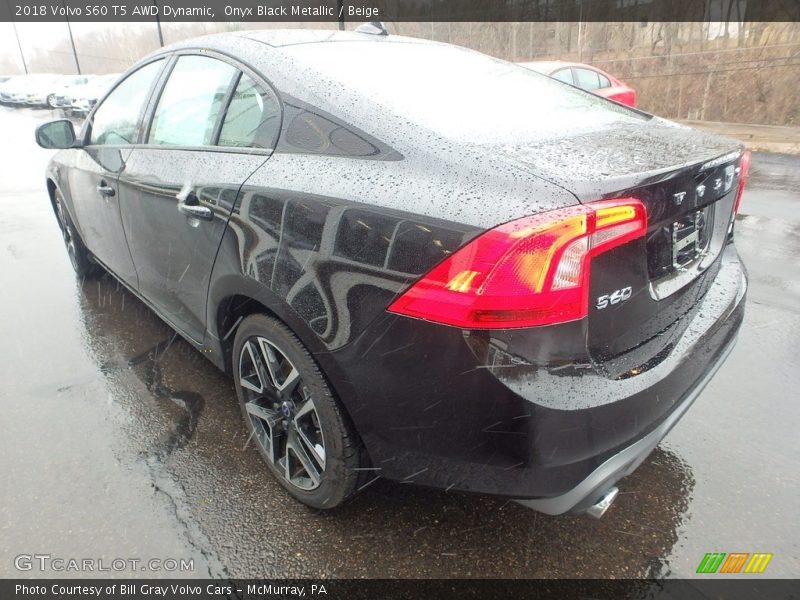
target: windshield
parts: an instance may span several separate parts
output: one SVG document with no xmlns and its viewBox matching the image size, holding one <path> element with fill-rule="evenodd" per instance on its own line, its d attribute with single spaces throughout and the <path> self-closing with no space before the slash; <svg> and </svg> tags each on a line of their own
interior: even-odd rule
<svg viewBox="0 0 800 600">
<path fill-rule="evenodd" d="M 316 72 L 313 77 L 304 76 L 304 84 L 321 98 L 331 98 L 335 88 L 350 90 L 362 100 L 377 104 L 403 119 L 415 122 L 451 139 L 476 142 L 513 143 L 587 129 L 622 120 L 647 120 L 645 116 L 517 65 L 453 46 L 409 43 L 336 42 L 321 44 L 302 44 L 282 49 L 304 70 L 310 69 Z"/>
</svg>

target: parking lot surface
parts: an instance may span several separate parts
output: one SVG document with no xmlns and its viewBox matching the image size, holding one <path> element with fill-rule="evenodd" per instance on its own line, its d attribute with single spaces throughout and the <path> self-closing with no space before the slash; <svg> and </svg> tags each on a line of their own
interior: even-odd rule
<svg viewBox="0 0 800 600">
<path fill-rule="evenodd" d="M 61 558 L 192 559 L 193 572 L 121 571 L 123 576 L 346 577 L 691 577 L 706 552 L 770 552 L 775 554 L 764 576 L 795 577 L 800 573 L 800 523 L 797 518 L 800 401 L 800 157 L 757 154 L 735 234 L 751 279 L 745 322 L 733 354 L 685 417 L 644 464 L 620 485 L 620 497 L 603 519 L 538 514 L 506 500 L 425 489 L 379 480 L 335 512 L 315 512 L 293 501 L 269 473 L 246 436 L 232 382 L 109 276 L 85 283 L 75 279 L 44 186 L 44 169 L 50 153 L 34 146 L 33 127 L 53 116 L 49 111 L 0 107 L 0 333 L 4 354 L 0 364 L 0 407 L 3 417 L 0 456 L 4 477 L 0 492 L 0 577 L 41 576 L 40 571 L 18 571 L 13 563 L 19 554 L 48 554 Z M 86 576 L 92 573 L 47 571 L 46 575 Z"/>
</svg>

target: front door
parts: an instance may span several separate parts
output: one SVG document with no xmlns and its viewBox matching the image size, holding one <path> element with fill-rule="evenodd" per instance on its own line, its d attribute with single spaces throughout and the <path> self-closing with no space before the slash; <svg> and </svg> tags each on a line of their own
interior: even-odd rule
<svg viewBox="0 0 800 600">
<path fill-rule="evenodd" d="M 69 173 L 69 192 L 82 239 L 90 251 L 118 277 L 133 288 L 137 288 L 137 277 L 133 261 L 129 252 L 121 219 L 120 205 L 126 200 L 118 187 L 118 181 L 138 135 L 138 127 L 145 103 L 165 61 L 161 59 L 149 63 L 135 71 L 119 83 L 92 115 L 83 148 L 78 151 L 74 167 Z"/>
<path fill-rule="evenodd" d="M 164 86 L 144 144 L 136 148 L 128 158 L 119 185 L 126 199 L 122 206 L 123 221 L 131 254 L 138 273 L 140 292 L 186 334 L 198 342 L 202 342 L 206 324 L 206 304 L 210 275 L 220 242 L 240 188 L 247 178 L 269 158 L 280 121 L 280 105 L 271 90 L 227 62 L 212 57 L 188 54 L 179 56 Z"/>
</svg>

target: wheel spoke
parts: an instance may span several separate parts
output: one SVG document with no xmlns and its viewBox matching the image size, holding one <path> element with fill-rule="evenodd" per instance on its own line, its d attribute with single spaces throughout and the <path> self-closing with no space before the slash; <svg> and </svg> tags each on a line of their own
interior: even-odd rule
<svg viewBox="0 0 800 600">
<path fill-rule="evenodd" d="M 313 412 L 316 416 L 316 410 L 312 399 L 308 398 L 298 409 L 293 418 L 293 425 L 298 435 L 298 439 L 323 471 L 325 467 L 325 450 L 323 444 L 313 442 L 309 437 L 303 424 L 303 421 L 311 421 L 312 427 L 314 424 L 310 418 Z"/>
<path fill-rule="evenodd" d="M 300 381 L 300 375 L 298 370 L 292 366 L 292 370 L 286 378 L 283 383 L 278 386 L 279 391 L 284 392 L 284 397 L 291 397 L 296 388 Z"/>
<path fill-rule="evenodd" d="M 290 447 L 287 441 L 287 445 L 285 455 L 283 459 L 284 473 L 284 477 L 287 481 L 292 482 L 292 469 L 290 451 Z"/>
<path fill-rule="evenodd" d="M 289 473 L 291 465 L 291 459 L 290 454 L 293 454 L 305 471 L 309 478 L 315 486 L 319 484 L 320 480 L 320 473 L 317 469 L 312 460 L 308 455 L 306 450 L 301 442 L 299 441 L 297 436 L 290 433 L 287 443 L 286 464 Z"/>
<path fill-rule="evenodd" d="M 269 374 L 271 383 L 277 391 L 284 392 L 284 397 L 289 397 L 295 390 L 300 380 L 300 374 L 288 357 L 276 347 L 265 339 L 259 339 L 262 352 Z M 289 372 L 284 375 L 287 368 Z"/>
<path fill-rule="evenodd" d="M 250 401 L 244 405 L 249 415 L 256 418 L 253 424 L 257 436 L 268 456 L 273 464 L 278 458 L 278 438 L 282 434 L 279 426 L 281 419 L 279 415 L 260 405 L 255 401 Z"/>
<path fill-rule="evenodd" d="M 240 384 L 244 387 L 258 394 L 263 393 L 265 382 L 261 372 L 264 369 L 259 369 L 259 362 L 256 357 L 259 350 L 254 351 L 253 344 L 248 340 L 244 346 L 240 360 L 239 377 L 240 375 Z M 247 375 L 243 372 L 249 360 L 250 366 Z"/>
<path fill-rule="evenodd" d="M 264 358 L 269 374 L 269 379 L 270 383 L 275 389 L 279 389 L 278 378 L 280 371 L 280 353 L 276 351 L 272 345 L 264 339 L 260 338 L 259 341 L 260 342 L 261 354 Z"/>
<path fill-rule="evenodd" d="M 263 351 L 262 344 L 252 345 L 251 344 L 254 357 L 255 357 L 255 367 L 260 379 L 264 385 L 265 390 L 267 386 L 274 389 L 275 388 L 274 381 L 271 375 L 271 373 L 265 365 L 267 361 Z"/>
<path fill-rule="evenodd" d="M 296 424 L 300 419 L 307 415 L 313 411 L 315 411 L 315 407 L 312 400 L 309 397 L 304 403 L 300 405 L 296 412 L 294 418 Z"/>
<path fill-rule="evenodd" d="M 325 467 L 325 452 L 324 447 L 320 444 L 316 444 L 311 441 L 303 429 L 297 428 L 298 438 L 300 442 L 323 471 Z"/>
<path fill-rule="evenodd" d="M 260 405 L 255 401 L 249 401 L 245 406 L 248 413 L 259 418 L 267 423 L 271 423 L 277 416 L 274 412 Z"/>
</svg>

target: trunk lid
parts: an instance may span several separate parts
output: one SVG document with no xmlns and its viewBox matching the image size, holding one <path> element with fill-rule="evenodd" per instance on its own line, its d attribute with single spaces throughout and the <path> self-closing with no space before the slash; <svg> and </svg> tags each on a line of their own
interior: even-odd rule
<svg viewBox="0 0 800 600">
<path fill-rule="evenodd" d="M 645 204 L 648 216 L 648 235 L 595 257 L 592 262 L 587 343 L 591 358 L 612 378 L 625 378 L 646 371 L 667 356 L 693 316 L 693 311 L 714 280 L 719 266 L 719 256 L 729 234 L 738 182 L 741 147 L 737 142 L 653 118 L 648 121 L 622 121 L 597 130 L 501 149 L 502 157 L 572 192 L 583 203 L 609 198 L 637 198 Z"/>
</svg>

